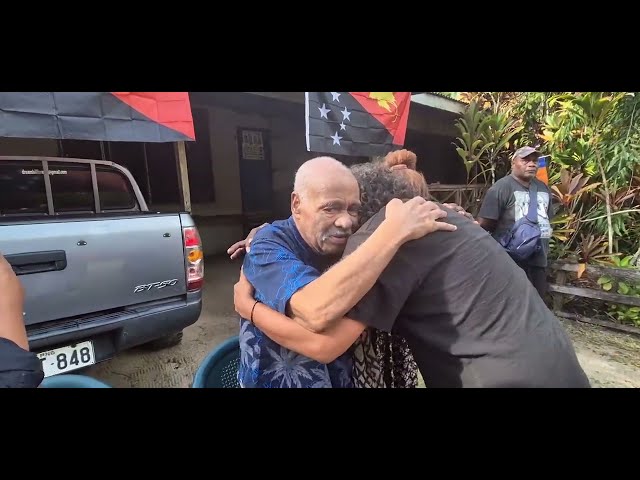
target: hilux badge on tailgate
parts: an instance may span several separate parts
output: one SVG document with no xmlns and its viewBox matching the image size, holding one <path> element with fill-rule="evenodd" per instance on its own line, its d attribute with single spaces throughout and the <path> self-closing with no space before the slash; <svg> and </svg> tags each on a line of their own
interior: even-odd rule
<svg viewBox="0 0 640 480">
<path fill-rule="evenodd" d="M 148 284 L 139 285 L 135 287 L 134 292 L 135 293 L 147 292 L 154 288 L 161 289 L 170 286 L 175 286 L 179 280 L 173 279 L 171 280 L 167 280 L 160 282 L 156 282 Z"/>
</svg>

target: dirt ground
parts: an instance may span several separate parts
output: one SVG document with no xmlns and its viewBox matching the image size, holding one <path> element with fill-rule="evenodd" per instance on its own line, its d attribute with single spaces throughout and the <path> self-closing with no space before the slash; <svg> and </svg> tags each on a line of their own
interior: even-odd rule
<svg viewBox="0 0 640 480">
<path fill-rule="evenodd" d="M 153 353 L 140 348 L 124 352 L 110 360 L 86 369 L 82 373 L 93 376 L 117 388 L 137 387 L 186 388 L 190 386 L 197 367 L 209 351 L 229 337 L 237 334 L 238 322 L 233 308 L 232 289 L 240 267 L 240 262 L 232 262 L 225 258 L 216 258 L 207 263 L 205 273 L 206 279 L 203 312 L 198 322 L 184 331 L 184 338 L 180 345 Z M 563 319 L 562 322 L 572 338 L 580 361 L 594 387 L 640 387 L 640 337 L 616 332 L 600 327 Z"/>
<path fill-rule="evenodd" d="M 594 325 L 562 319 L 563 324 L 569 333 L 572 339 L 581 364 L 594 387 L 622 387 L 633 388 L 640 387 L 640 336 L 622 333 Z"/>
</svg>

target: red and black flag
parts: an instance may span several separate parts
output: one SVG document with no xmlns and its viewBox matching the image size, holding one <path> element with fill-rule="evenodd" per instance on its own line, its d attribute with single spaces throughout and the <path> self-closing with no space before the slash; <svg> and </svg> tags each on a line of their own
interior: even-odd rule
<svg viewBox="0 0 640 480">
<path fill-rule="evenodd" d="M 412 92 L 305 92 L 306 122 L 306 142 L 308 151 L 356 156 L 382 156 L 395 149 L 402 148 L 405 138 Z"/>
<path fill-rule="evenodd" d="M 44 138 L 107 141 L 158 142 L 193 141 L 195 137 L 193 121 L 188 92 L 0 92 L 0 137 Z"/>
</svg>

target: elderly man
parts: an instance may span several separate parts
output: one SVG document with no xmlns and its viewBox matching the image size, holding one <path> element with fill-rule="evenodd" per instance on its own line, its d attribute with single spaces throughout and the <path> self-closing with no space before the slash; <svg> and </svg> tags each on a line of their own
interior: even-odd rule
<svg viewBox="0 0 640 480">
<path fill-rule="evenodd" d="M 548 309 L 521 269 L 517 267 L 502 247 L 474 222 L 459 215 L 448 215 L 447 220 L 459 228 L 448 234 L 437 232 L 403 244 L 375 284 L 344 317 L 334 321 L 320 320 L 313 333 L 293 314 L 293 320 L 261 303 L 254 304 L 252 287 L 242 275 L 235 289 L 236 310 L 241 314 L 251 309 L 253 321 L 268 336 L 284 346 L 321 362 L 331 362 L 349 349 L 366 327 L 399 334 L 406 338 L 428 387 L 562 387 L 589 388 L 589 382 L 578 361 L 571 342 L 560 323 Z M 360 165 L 354 170 L 363 191 L 360 219 L 365 224 L 348 240 L 343 263 L 359 253 L 379 232 L 389 215 L 404 199 L 411 198 L 415 192 L 407 178 L 408 171 L 392 171 L 382 165 Z"/>
<path fill-rule="evenodd" d="M 521 148 L 514 153 L 511 163 L 512 167 L 511 173 L 496 182 L 487 192 L 478 215 L 478 222 L 499 241 L 509 232 L 517 221 L 527 215 L 530 199 L 529 193 L 532 188 L 536 189 L 537 212 L 537 218 L 540 231 L 540 249 L 528 258 L 524 259 L 514 259 L 519 266 L 525 271 L 529 279 L 543 298 L 547 290 L 546 268 L 551 232 L 550 220 L 553 216 L 550 190 L 544 183 L 536 178 L 540 153 L 533 147 L 527 146 Z"/>
<path fill-rule="evenodd" d="M 21 284 L 8 263 L 4 257 L 0 254 L 0 388 L 34 388 L 39 386 L 44 377 L 43 369 L 41 362 L 36 355 L 30 352 L 23 317 L 23 308 L 24 294 Z"/>
<path fill-rule="evenodd" d="M 243 273 L 255 288 L 255 301 L 252 307 L 241 315 L 240 333 L 241 359 L 238 377 L 242 387 L 287 388 L 315 387 L 320 388 L 351 387 L 351 359 L 349 354 L 338 356 L 330 362 L 319 362 L 281 346 L 268 337 L 254 324 L 253 309 L 258 303 L 267 305 L 278 312 L 295 316 L 308 328 L 312 330 L 327 321 L 340 318 L 366 294 L 402 244 L 437 230 L 455 231 L 455 225 L 437 221 L 447 214 L 433 203 L 417 197 L 404 204 L 398 203 L 390 205 L 387 218 L 356 254 L 330 268 L 340 257 L 356 226 L 360 204 L 359 186 L 351 171 L 339 161 L 329 157 L 318 157 L 303 164 L 297 172 L 291 199 L 291 218 L 265 226 L 256 233 L 243 265 Z"/>
</svg>

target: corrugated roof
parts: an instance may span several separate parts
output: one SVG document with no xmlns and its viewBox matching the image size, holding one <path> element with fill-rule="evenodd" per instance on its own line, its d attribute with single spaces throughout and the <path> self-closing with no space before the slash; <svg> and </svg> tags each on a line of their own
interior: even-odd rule
<svg viewBox="0 0 640 480">
<path fill-rule="evenodd" d="M 456 99 L 451 97 L 446 96 L 436 92 L 422 92 L 444 98 L 446 98 L 450 100 L 455 101 L 464 105 L 467 105 L 467 103 L 461 100 Z"/>
<path fill-rule="evenodd" d="M 462 114 L 468 105 L 465 103 L 448 97 L 443 95 L 439 95 L 429 92 L 412 94 L 412 103 L 420 104 L 424 106 L 457 114 Z"/>
</svg>

